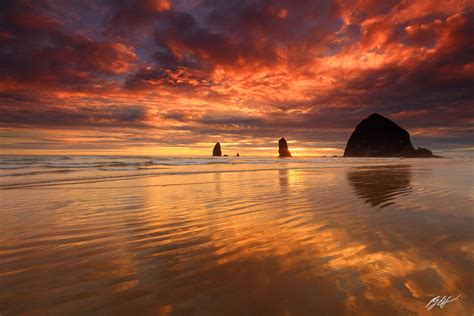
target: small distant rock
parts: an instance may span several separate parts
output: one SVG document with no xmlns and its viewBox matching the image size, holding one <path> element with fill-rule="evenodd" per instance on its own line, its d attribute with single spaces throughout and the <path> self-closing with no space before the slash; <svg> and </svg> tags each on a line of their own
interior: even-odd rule
<svg viewBox="0 0 474 316">
<path fill-rule="evenodd" d="M 221 147 L 219 142 L 217 142 L 214 147 L 212 156 L 222 156 L 222 154 Z"/>
<path fill-rule="evenodd" d="M 397 157 L 420 158 L 430 158 L 439 157 L 432 154 L 430 150 L 422 148 L 415 149 L 411 142 L 409 133 L 392 121 L 379 114 L 374 113 L 359 123 L 349 139 L 344 153 L 344 157 Z"/>
<path fill-rule="evenodd" d="M 292 157 L 290 151 L 289 151 L 287 142 L 285 138 L 281 138 L 278 143 L 279 143 L 279 158 L 283 158 Z"/>
<path fill-rule="evenodd" d="M 238 154 L 237 152 L 236 157 L 240 157 L 239 152 Z"/>
<path fill-rule="evenodd" d="M 432 151 L 425 148 L 420 147 L 417 149 L 408 156 L 406 157 L 421 158 L 441 158 L 440 156 L 436 155 L 433 154 Z"/>
</svg>

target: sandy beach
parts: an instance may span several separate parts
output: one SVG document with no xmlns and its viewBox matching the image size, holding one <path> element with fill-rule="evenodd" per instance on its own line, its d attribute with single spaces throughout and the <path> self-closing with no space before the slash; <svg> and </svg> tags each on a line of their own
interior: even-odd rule
<svg viewBox="0 0 474 316">
<path fill-rule="evenodd" d="M 390 159 L 302 158 L 287 160 L 263 158 L 85 157 L 21 156 L 2 156 L 1 160 L 0 195 L 0 314 L 106 314 L 203 315 L 334 315 L 351 314 L 406 315 L 415 313 L 421 315 L 468 315 L 473 308 L 472 276 L 474 237 L 472 163 L 470 159 Z M 430 300 L 439 295 L 460 296 L 456 301 L 430 311 L 425 307 Z"/>
</svg>

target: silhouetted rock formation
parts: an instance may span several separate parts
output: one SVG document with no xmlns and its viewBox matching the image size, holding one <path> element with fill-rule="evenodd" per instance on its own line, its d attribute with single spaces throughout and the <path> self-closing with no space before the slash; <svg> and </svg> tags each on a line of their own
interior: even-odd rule
<svg viewBox="0 0 474 316">
<path fill-rule="evenodd" d="M 411 142 L 409 133 L 392 121 L 376 113 L 374 113 L 359 123 L 349 139 L 344 153 L 344 157 L 397 157 L 426 158 L 439 157 L 432 154 L 430 150 L 422 148 L 415 149 Z"/>
<path fill-rule="evenodd" d="M 212 156 L 222 156 L 221 147 L 219 142 L 217 142 L 214 147 Z"/>
<path fill-rule="evenodd" d="M 240 157 L 239 152 L 238 154 L 237 152 L 236 157 Z"/>
<path fill-rule="evenodd" d="M 286 138 L 281 138 L 279 141 L 279 158 L 293 157 L 291 155 L 291 154 L 288 149 L 288 145 L 286 140 L 284 139 Z"/>
<path fill-rule="evenodd" d="M 423 148 L 419 147 L 419 148 L 414 151 L 415 152 L 410 153 L 407 157 L 421 158 L 440 158 L 440 156 L 434 155 L 433 155 L 432 151 L 425 148 Z"/>
</svg>

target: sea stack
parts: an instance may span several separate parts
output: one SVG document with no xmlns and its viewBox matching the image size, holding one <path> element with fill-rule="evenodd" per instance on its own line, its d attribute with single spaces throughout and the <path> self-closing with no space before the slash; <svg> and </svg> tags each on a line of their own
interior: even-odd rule
<svg viewBox="0 0 474 316">
<path fill-rule="evenodd" d="M 422 148 L 415 149 L 411 142 L 409 133 L 392 121 L 379 114 L 374 113 L 360 122 L 350 137 L 345 148 L 344 157 L 396 157 L 419 158 L 428 158 L 439 157 L 432 154 L 430 150 Z"/>
<path fill-rule="evenodd" d="M 214 147 L 213 149 L 213 153 L 212 156 L 222 156 L 221 147 L 219 142 L 217 142 Z"/>
<path fill-rule="evenodd" d="M 279 158 L 283 158 L 292 157 L 291 154 L 288 149 L 288 145 L 286 140 L 285 138 L 281 138 L 278 143 L 279 145 Z"/>
</svg>

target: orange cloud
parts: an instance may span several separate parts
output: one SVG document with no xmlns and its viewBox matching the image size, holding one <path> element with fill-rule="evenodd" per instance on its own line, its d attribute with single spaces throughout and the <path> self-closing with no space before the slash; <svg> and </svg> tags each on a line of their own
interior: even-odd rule
<svg viewBox="0 0 474 316">
<path fill-rule="evenodd" d="M 5 1 L 1 13 L 0 96 L 1 124 L 17 128 L 81 126 L 86 129 L 102 130 L 118 126 L 122 128 L 156 128 L 158 135 L 196 134 L 195 142 L 214 139 L 215 135 L 235 142 L 260 139 L 264 148 L 277 130 L 307 148 L 316 143 L 323 147 L 342 147 L 353 126 L 368 113 L 377 111 L 399 119 L 402 125 L 418 130 L 456 131 L 456 142 L 465 144 L 470 127 L 465 117 L 472 118 L 474 63 L 472 56 L 474 15 L 471 6 L 462 1 L 319 1 L 307 2 L 240 1 L 172 3 L 167 0 L 131 0 L 97 4 L 62 4 L 46 1 L 44 7 L 32 2 Z M 425 139 L 449 146 L 454 139 L 445 140 L 447 134 L 436 132 Z M 189 145 L 194 139 L 190 136 L 185 142 Z M 158 137 L 153 142 L 169 141 Z M 176 145 L 181 144 L 181 139 L 175 138 Z"/>
</svg>

